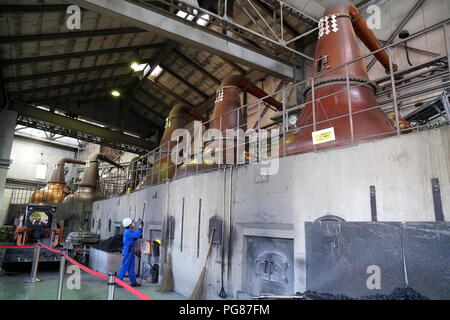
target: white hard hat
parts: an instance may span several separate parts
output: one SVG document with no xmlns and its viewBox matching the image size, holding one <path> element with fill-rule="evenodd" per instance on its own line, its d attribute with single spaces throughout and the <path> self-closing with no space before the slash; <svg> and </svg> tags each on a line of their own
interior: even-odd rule
<svg viewBox="0 0 450 320">
<path fill-rule="evenodd" d="M 129 227 L 133 222 L 131 218 L 128 217 L 124 219 L 122 223 L 125 228 Z"/>
</svg>

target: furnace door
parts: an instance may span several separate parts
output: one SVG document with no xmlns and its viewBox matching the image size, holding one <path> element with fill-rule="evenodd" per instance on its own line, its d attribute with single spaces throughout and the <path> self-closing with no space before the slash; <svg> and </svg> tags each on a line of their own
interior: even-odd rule
<svg viewBox="0 0 450 320">
<path fill-rule="evenodd" d="M 266 294 L 289 295 L 294 294 L 293 281 L 294 277 L 293 262 L 293 240 L 286 239 L 259 237 L 247 237 L 247 242 L 246 285 L 247 283 L 246 293 L 253 295 Z"/>
</svg>

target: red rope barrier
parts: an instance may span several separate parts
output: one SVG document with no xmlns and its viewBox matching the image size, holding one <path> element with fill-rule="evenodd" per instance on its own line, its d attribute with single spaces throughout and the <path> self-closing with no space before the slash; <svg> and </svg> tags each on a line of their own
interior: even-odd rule
<svg viewBox="0 0 450 320">
<path fill-rule="evenodd" d="M 121 286 L 129 292 L 133 294 L 142 300 L 155 300 L 132 287 L 126 283 L 122 281 L 117 278 L 113 278 L 115 279 L 115 283 L 119 284 Z"/>
<path fill-rule="evenodd" d="M 40 243 L 41 246 L 46 249 L 52 252 L 57 253 L 62 255 L 69 261 L 73 264 L 78 266 L 79 268 L 88 273 L 96 277 L 98 277 L 105 280 L 107 279 L 107 275 L 97 272 L 79 263 L 66 254 L 61 251 L 51 248 L 42 243 Z"/>
<path fill-rule="evenodd" d="M 94 276 L 102 279 L 107 280 L 108 276 L 99 272 L 97 272 L 79 263 L 63 252 L 59 250 L 49 247 L 42 243 L 39 243 L 40 246 L 49 251 L 63 255 L 68 261 L 77 266 L 84 271 Z M 137 290 L 126 283 L 116 278 L 115 277 L 115 282 L 129 292 L 142 300 L 154 300 L 154 299 Z M 34 246 L 0 246 L 0 249 L 34 249 Z"/>
<path fill-rule="evenodd" d="M 0 246 L 0 249 L 34 249 L 34 246 Z"/>
</svg>

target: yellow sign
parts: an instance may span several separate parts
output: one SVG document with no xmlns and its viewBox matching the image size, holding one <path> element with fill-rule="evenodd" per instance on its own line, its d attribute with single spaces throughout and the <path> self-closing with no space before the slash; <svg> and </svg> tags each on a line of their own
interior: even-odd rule
<svg viewBox="0 0 450 320">
<path fill-rule="evenodd" d="M 332 141 L 336 140 L 335 136 L 334 127 L 333 127 L 322 130 L 313 132 L 312 131 L 313 144 L 315 145 Z"/>
</svg>

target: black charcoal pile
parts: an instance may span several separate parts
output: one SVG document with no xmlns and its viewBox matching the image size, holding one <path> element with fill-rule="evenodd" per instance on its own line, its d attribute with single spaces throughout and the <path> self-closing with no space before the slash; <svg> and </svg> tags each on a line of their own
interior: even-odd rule
<svg viewBox="0 0 450 320">
<path fill-rule="evenodd" d="M 303 294 L 307 300 L 430 300 L 429 298 L 424 296 L 412 288 L 408 287 L 401 288 L 396 288 L 391 294 L 387 295 L 379 294 L 363 296 L 359 298 L 352 298 L 341 294 L 337 295 L 326 293 L 320 293 L 308 291 Z"/>
<path fill-rule="evenodd" d="M 108 239 L 100 241 L 98 244 L 91 246 L 96 249 L 111 253 L 119 252 L 122 250 L 123 244 L 123 236 L 121 235 L 116 235 Z"/>
</svg>

